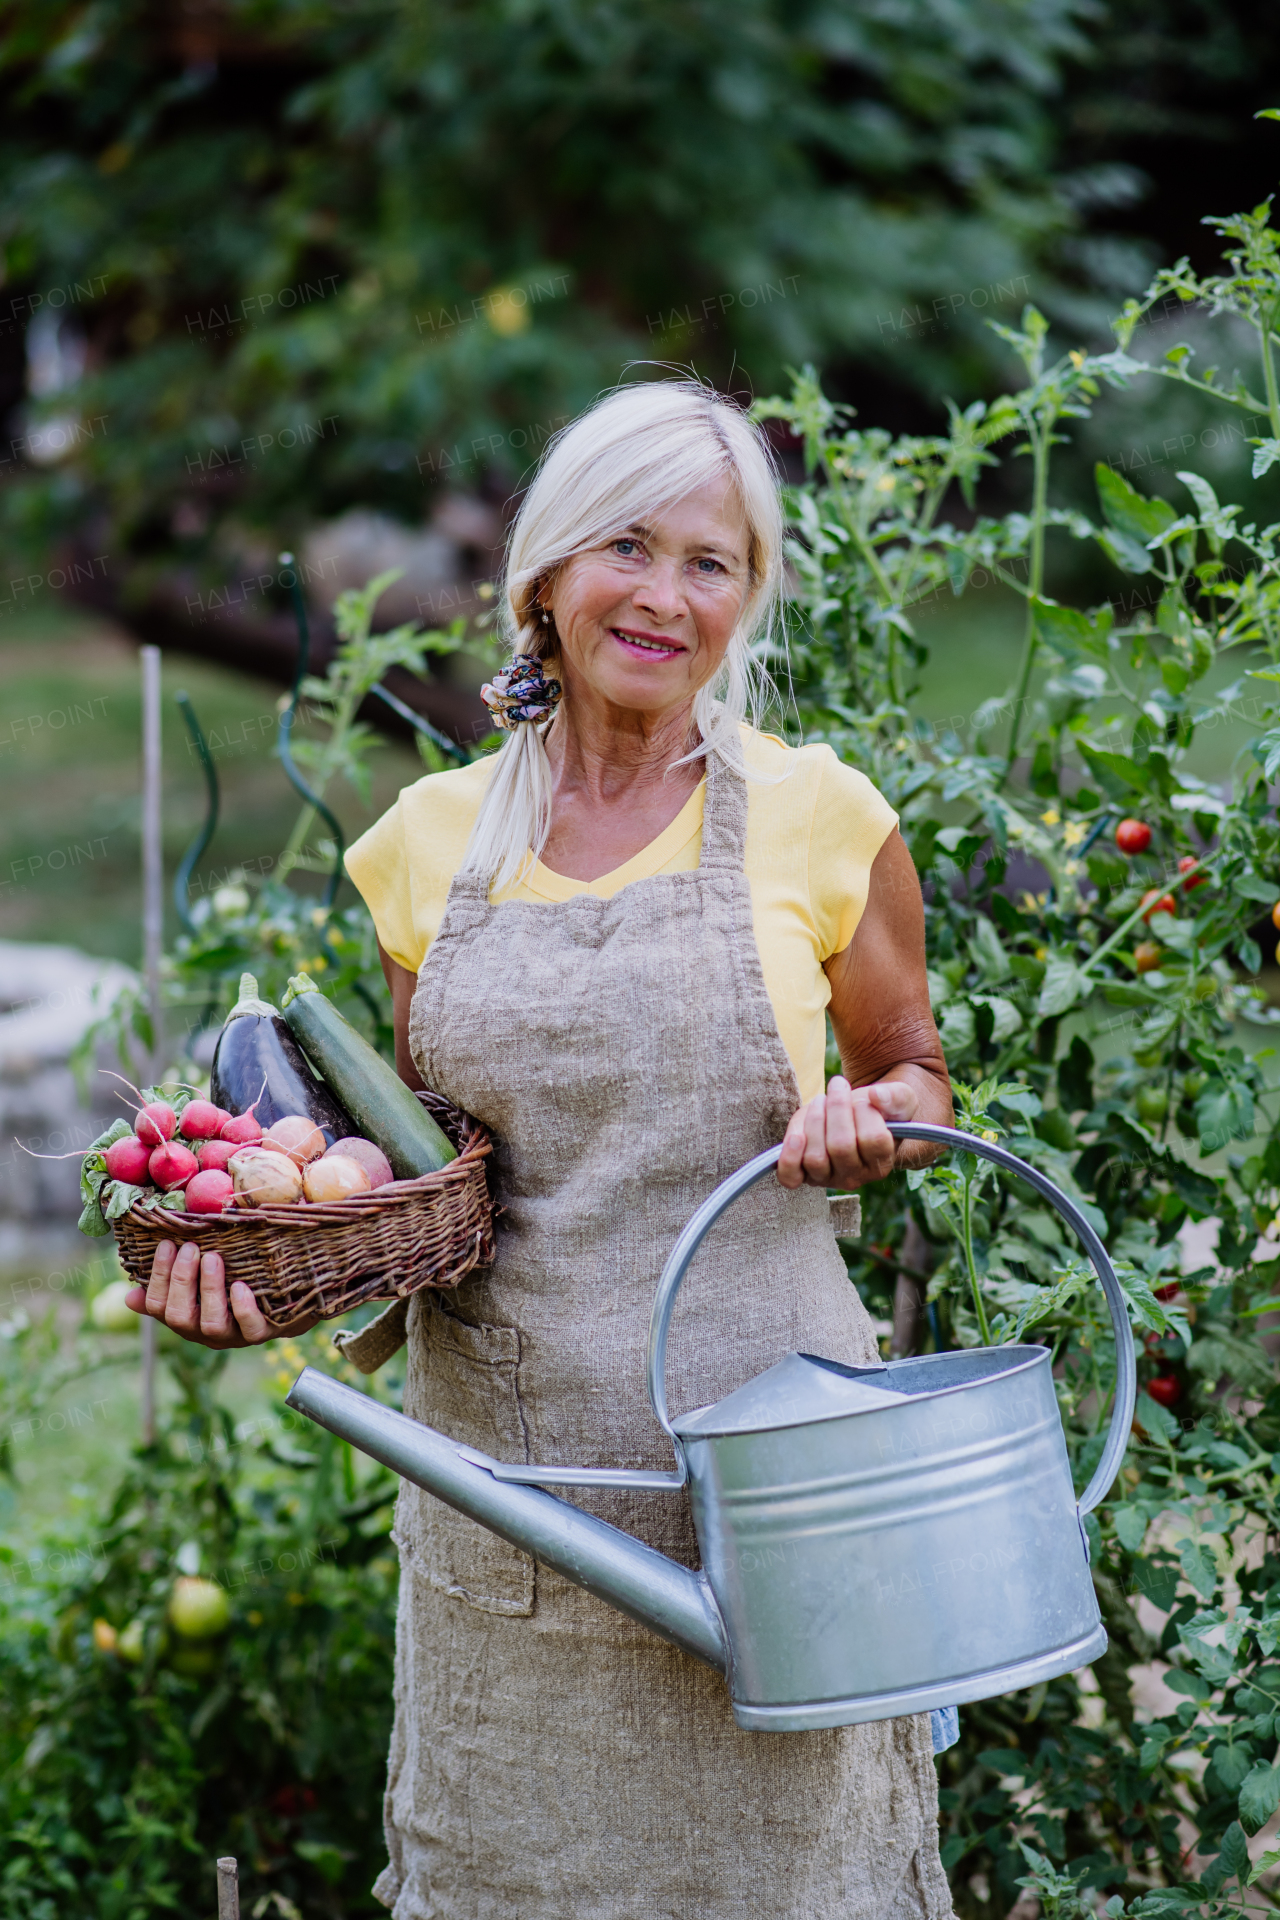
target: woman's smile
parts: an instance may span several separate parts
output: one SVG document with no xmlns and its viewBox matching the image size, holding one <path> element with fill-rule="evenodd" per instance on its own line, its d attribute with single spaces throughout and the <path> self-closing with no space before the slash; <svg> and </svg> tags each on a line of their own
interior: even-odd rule
<svg viewBox="0 0 1280 1920">
<path fill-rule="evenodd" d="M 677 638 L 638 630 L 623 629 L 614 627 L 609 629 L 613 637 L 627 653 L 652 659 L 670 659 L 687 650 L 685 644 Z"/>
</svg>

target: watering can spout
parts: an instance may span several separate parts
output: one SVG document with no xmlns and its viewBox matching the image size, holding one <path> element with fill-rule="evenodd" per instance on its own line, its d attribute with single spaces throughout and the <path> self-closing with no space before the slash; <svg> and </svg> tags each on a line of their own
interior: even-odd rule
<svg viewBox="0 0 1280 1920">
<path fill-rule="evenodd" d="M 308 1366 L 287 1395 L 286 1404 L 526 1552 L 543 1564 L 723 1673 L 729 1665 L 724 1630 L 708 1581 L 607 1523 L 540 1488 L 495 1478 L 496 1462 Z"/>
</svg>

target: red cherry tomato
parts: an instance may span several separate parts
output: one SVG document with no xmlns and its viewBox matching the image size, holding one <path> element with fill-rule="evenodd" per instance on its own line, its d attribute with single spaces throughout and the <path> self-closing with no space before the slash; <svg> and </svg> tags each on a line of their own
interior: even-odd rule
<svg viewBox="0 0 1280 1920">
<path fill-rule="evenodd" d="M 1164 1408 L 1172 1407 L 1180 1398 L 1182 1391 L 1181 1385 L 1174 1375 L 1159 1375 L 1146 1383 L 1145 1390 L 1149 1397 Z"/>
<path fill-rule="evenodd" d="M 1156 912 L 1166 912 L 1176 915 L 1176 901 L 1171 894 L 1161 892 L 1159 888 L 1153 888 L 1144 893 L 1141 900 L 1142 918 L 1148 922 Z"/>
<path fill-rule="evenodd" d="M 1175 1297 L 1181 1291 L 1179 1282 L 1172 1282 L 1153 1289 L 1154 1297 L 1161 1301 L 1167 1301 Z"/>
<path fill-rule="evenodd" d="M 1280 900 L 1278 900 L 1273 907 L 1271 917 L 1274 925 L 1280 930 Z"/>
<path fill-rule="evenodd" d="M 1136 968 L 1139 973 L 1150 972 L 1159 969 L 1164 951 L 1158 943 L 1148 940 L 1138 944 L 1134 951 L 1134 959 Z"/>
<path fill-rule="evenodd" d="M 1184 889 L 1189 890 L 1208 883 L 1208 876 L 1202 872 L 1193 874 L 1182 882 Z M 1185 874 L 1198 864 L 1194 856 L 1189 855 L 1181 857 L 1178 863 L 1179 872 Z"/>
<path fill-rule="evenodd" d="M 1129 856 L 1140 854 L 1146 851 L 1152 839 L 1152 831 L 1149 825 L 1140 820 L 1130 817 L 1122 820 L 1117 827 L 1115 835 L 1116 844 L 1120 851 Z"/>
</svg>

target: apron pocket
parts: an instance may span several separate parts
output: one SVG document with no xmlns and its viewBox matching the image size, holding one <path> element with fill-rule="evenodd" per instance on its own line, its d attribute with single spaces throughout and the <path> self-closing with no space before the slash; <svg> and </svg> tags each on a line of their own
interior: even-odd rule
<svg viewBox="0 0 1280 1920">
<path fill-rule="evenodd" d="M 506 1461 L 527 1461 L 528 1453 L 517 1389 L 519 1334 L 513 1327 L 474 1326 L 455 1317 L 423 1292 L 410 1301 L 408 1366 L 403 1411 L 457 1441 Z M 426 1492 L 405 1481 L 398 1496 L 393 1537 L 405 1565 L 431 1585 L 482 1611 L 511 1616 L 531 1616 L 535 1598 L 535 1564 L 532 1558 Z"/>
</svg>

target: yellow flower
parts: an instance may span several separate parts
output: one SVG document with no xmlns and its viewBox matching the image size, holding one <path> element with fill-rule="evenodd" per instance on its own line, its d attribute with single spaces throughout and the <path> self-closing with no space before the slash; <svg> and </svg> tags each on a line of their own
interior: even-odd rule
<svg viewBox="0 0 1280 1920">
<path fill-rule="evenodd" d="M 1039 911 L 1039 903 L 1034 893 L 1029 890 L 1024 889 L 1022 896 L 1023 911 L 1030 913 L 1035 913 Z"/>
<path fill-rule="evenodd" d="M 997 1143 L 999 1136 L 995 1130 L 987 1129 L 983 1129 L 980 1136 L 986 1143 Z"/>
<path fill-rule="evenodd" d="M 1079 822 L 1068 822 L 1063 828 L 1063 842 L 1068 847 L 1073 847 L 1079 844 L 1085 837 L 1085 829 Z"/>
<path fill-rule="evenodd" d="M 1065 863 L 1064 871 L 1068 877 L 1075 877 L 1081 870 L 1081 862 L 1073 859 Z"/>
<path fill-rule="evenodd" d="M 1060 821 L 1060 814 L 1056 809 L 1050 808 L 1043 813 L 1040 817 L 1043 824 L 1052 827 L 1058 825 Z"/>
<path fill-rule="evenodd" d="M 1071 350 L 1069 356 L 1073 366 L 1078 369 L 1084 365 L 1086 357 L 1085 353 L 1080 350 Z"/>
<path fill-rule="evenodd" d="M 529 326 L 528 295 L 524 288 L 517 286 L 499 288 L 487 296 L 488 318 L 492 329 L 501 336 L 510 337 L 523 331 Z"/>
<path fill-rule="evenodd" d="M 895 477 L 889 474 L 884 474 L 876 481 L 876 490 L 887 493 L 893 491 L 895 484 Z"/>
</svg>

